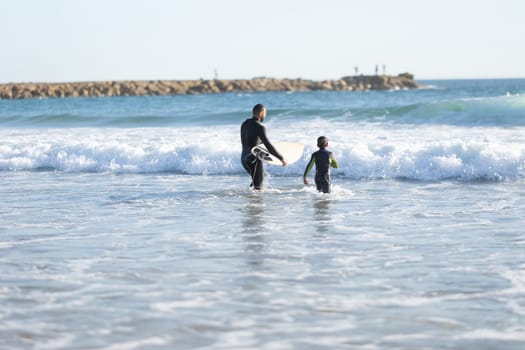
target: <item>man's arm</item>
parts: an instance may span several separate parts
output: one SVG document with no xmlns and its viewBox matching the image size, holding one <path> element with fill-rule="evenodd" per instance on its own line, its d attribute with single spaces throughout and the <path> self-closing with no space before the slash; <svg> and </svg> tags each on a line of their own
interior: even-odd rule
<svg viewBox="0 0 525 350">
<path fill-rule="evenodd" d="M 280 154 L 269 140 L 266 134 L 266 130 L 264 126 L 260 124 L 260 128 L 259 137 L 264 145 L 265 145 L 267 149 L 271 154 L 275 156 L 280 160 L 281 160 L 283 166 L 287 166 L 287 163 L 283 156 Z"/>
<path fill-rule="evenodd" d="M 277 151 L 273 145 L 269 140 L 266 134 L 266 130 L 265 126 L 259 123 L 258 125 L 259 129 L 258 135 L 263 144 L 264 144 L 269 152 L 277 157 L 277 158 L 282 159 L 282 155 Z"/>
</svg>

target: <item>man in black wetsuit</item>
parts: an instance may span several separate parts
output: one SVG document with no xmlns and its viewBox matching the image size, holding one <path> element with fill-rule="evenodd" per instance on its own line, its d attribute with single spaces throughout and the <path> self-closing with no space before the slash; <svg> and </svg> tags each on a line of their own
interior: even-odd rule
<svg viewBox="0 0 525 350">
<path fill-rule="evenodd" d="M 256 104 L 252 110 L 252 118 L 246 119 L 241 126 L 241 133 L 242 153 L 241 157 L 242 165 L 250 175 L 252 179 L 252 185 L 255 190 L 260 190 L 262 186 L 264 172 L 263 161 L 251 154 L 251 149 L 258 144 L 263 143 L 269 152 L 281 160 L 283 166 L 287 165 L 286 161 L 280 153 L 276 150 L 267 137 L 265 127 L 262 123 L 266 116 L 266 110 L 265 106 L 261 104 Z"/>
</svg>

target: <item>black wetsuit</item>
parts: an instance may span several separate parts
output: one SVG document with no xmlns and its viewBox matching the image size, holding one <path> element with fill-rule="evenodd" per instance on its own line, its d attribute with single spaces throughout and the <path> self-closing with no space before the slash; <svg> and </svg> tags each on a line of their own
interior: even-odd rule
<svg viewBox="0 0 525 350">
<path fill-rule="evenodd" d="M 325 193 L 331 193 L 331 188 L 330 167 L 338 168 L 338 164 L 334 157 L 332 153 L 324 148 L 320 148 L 319 150 L 313 153 L 309 162 L 306 168 L 303 176 L 306 178 L 314 163 L 316 167 L 316 171 L 314 179 L 318 191 Z"/>
<path fill-rule="evenodd" d="M 266 133 L 265 126 L 261 124 L 256 118 L 251 118 L 244 121 L 241 126 L 241 134 L 242 152 L 241 157 L 242 165 L 251 176 L 254 189 L 260 190 L 262 185 L 264 170 L 262 161 L 251 154 L 251 149 L 258 144 L 263 143 L 269 152 L 281 160 L 283 160 L 282 156 L 274 147 L 267 138 Z"/>
</svg>

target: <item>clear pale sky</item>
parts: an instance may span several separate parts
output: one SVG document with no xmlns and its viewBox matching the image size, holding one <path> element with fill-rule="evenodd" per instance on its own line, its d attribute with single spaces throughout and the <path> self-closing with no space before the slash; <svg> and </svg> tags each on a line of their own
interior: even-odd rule
<svg viewBox="0 0 525 350">
<path fill-rule="evenodd" d="M 419 79 L 525 77 L 525 1 L 519 0 L 280 0 L 251 1 L 243 0 L 0 0 L 0 30 L 2 34 L 0 58 L 0 82 L 86 81 L 91 80 L 213 79 L 216 73 L 218 78 L 229 79 L 265 76 L 277 78 L 334 79 L 353 74 L 355 65 L 362 74 L 373 74 L 377 63 L 380 73 L 384 63 L 387 75 L 411 71 Z"/>
</svg>

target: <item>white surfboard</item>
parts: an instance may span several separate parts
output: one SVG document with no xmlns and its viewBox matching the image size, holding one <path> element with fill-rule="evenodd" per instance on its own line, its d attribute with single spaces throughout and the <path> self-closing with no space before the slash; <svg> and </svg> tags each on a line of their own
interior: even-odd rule
<svg viewBox="0 0 525 350">
<path fill-rule="evenodd" d="M 273 145 L 278 152 L 282 154 L 288 165 L 298 161 L 302 155 L 303 150 L 304 146 L 302 143 L 294 142 L 272 142 Z M 261 143 L 251 149 L 251 153 L 260 159 L 269 164 L 278 165 L 282 165 L 281 161 L 267 150 L 264 144 Z"/>
</svg>

